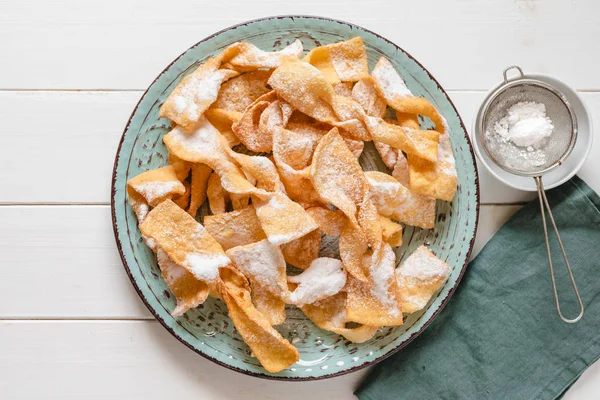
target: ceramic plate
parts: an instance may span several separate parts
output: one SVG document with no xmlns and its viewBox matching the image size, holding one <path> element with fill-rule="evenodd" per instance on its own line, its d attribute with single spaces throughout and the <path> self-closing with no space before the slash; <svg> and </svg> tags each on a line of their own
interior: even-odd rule
<svg viewBox="0 0 600 400">
<path fill-rule="evenodd" d="M 240 372 L 261 377 L 285 380 L 305 380 L 325 378 L 344 374 L 373 364 L 389 356 L 407 344 L 423 330 L 441 310 L 455 289 L 464 271 L 473 245 L 478 219 L 479 196 L 477 171 L 471 146 L 463 124 L 454 106 L 436 80 L 412 57 L 396 45 L 372 32 L 348 23 L 318 17 L 286 16 L 266 18 L 241 24 L 216 33 L 190 48 L 166 68 L 151 85 L 136 106 L 123 134 L 116 157 L 112 185 L 112 216 L 117 245 L 126 270 L 140 297 L 165 328 L 192 350 L 221 365 Z M 447 281 L 425 309 L 409 316 L 402 327 L 383 328 L 370 340 L 362 344 L 350 343 L 340 336 L 318 329 L 296 308 L 288 307 L 286 324 L 276 328 L 299 349 L 301 360 L 291 368 L 275 374 L 265 371 L 234 329 L 225 306 L 221 301 L 209 299 L 202 305 L 179 318 L 170 316 L 176 302 L 162 278 L 153 253 L 142 241 L 136 218 L 126 200 L 126 181 L 142 172 L 165 165 L 167 152 L 161 138 L 170 130 L 170 121 L 158 117 L 159 107 L 179 81 L 201 63 L 236 41 L 248 41 L 265 50 L 279 50 L 297 38 L 303 42 L 305 51 L 321 45 L 349 39 L 358 35 L 362 37 L 366 47 L 371 70 L 381 55 L 387 57 L 402 75 L 415 95 L 427 98 L 449 122 L 459 181 L 458 191 L 451 203 L 437 201 L 437 226 L 432 230 L 405 228 L 404 243 L 396 252 L 398 264 L 418 246 L 424 243 L 453 268 Z M 368 146 L 359 162 L 366 169 L 382 169 L 382 165 L 372 146 Z M 207 212 L 206 205 L 199 211 L 199 220 Z"/>
</svg>

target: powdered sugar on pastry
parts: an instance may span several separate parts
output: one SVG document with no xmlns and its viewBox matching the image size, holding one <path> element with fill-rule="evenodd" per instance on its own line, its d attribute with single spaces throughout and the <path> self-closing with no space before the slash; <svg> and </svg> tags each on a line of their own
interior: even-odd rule
<svg viewBox="0 0 600 400">
<path fill-rule="evenodd" d="M 139 193 L 146 198 L 149 203 L 152 203 L 157 200 L 166 196 L 174 191 L 181 186 L 183 187 L 182 183 L 178 181 L 153 181 L 139 184 L 134 186 L 134 189 Z"/>
<path fill-rule="evenodd" d="M 191 216 L 170 200 L 165 200 L 152 210 L 140 226 L 141 233 L 146 237 L 154 240 L 157 247 L 161 249 L 176 263 L 182 266 L 194 275 L 196 279 L 208 282 L 214 281 L 218 275 L 218 268 L 231 263 L 222 248 L 203 227 Z"/>
<path fill-rule="evenodd" d="M 339 260 L 330 258 L 323 257 L 315 259 L 306 270 L 299 275 L 288 277 L 288 282 L 297 283 L 298 287 L 288 296 L 288 302 L 300 306 L 313 303 L 324 298 L 335 295 L 343 288 L 346 283 L 346 273 L 343 268 L 343 264 Z"/>
<path fill-rule="evenodd" d="M 186 189 L 184 185 L 179 181 L 176 171 L 172 166 L 168 165 L 160 168 L 146 171 L 130 179 L 127 183 L 127 191 L 130 204 L 138 216 L 138 222 L 141 223 L 148 211 L 148 205 L 155 206 L 159 203 L 167 198 L 172 198 L 185 193 Z"/>
<path fill-rule="evenodd" d="M 163 275 L 166 282 L 169 286 L 174 284 L 178 280 L 182 278 L 189 273 L 186 269 L 180 266 L 173 262 L 163 250 L 158 249 L 157 254 L 157 259 L 158 263 L 163 271 Z"/>
<path fill-rule="evenodd" d="M 183 128 L 177 127 L 170 131 L 163 139 L 168 149 L 177 156 L 183 160 L 194 162 L 202 162 L 222 155 L 220 138 L 221 136 L 218 130 L 202 115 L 198 120 L 198 122 L 192 131 L 186 132 Z"/>
<path fill-rule="evenodd" d="M 271 194 L 270 200 L 262 202 L 258 201 L 255 204 L 257 216 L 268 239 L 273 245 L 281 245 L 292 241 L 301 237 L 318 228 L 317 224 L 306 212 L 300 204 L 294 202 L 282 192 L 276 192 Z"/>
<path fill-rule="evenodd" d="M 175 296 L 177 300 L 177 305 L 172 314 L 174 316 L 179 316 L 191 308 L 196 307 L 204 302 L 208 296 L 209 291 L 207 283 L 198 280 L 188 271 L 183 267 L 172 261 L 168 255 L 162 249 L 158 249 L 157 255 L 157 259 L 162 275 L 170 290 Z"/>
<path fill-rule="evenodd" d="M 187 130 L 192 129 L 200 117 L 217 98 L 221 84 L 228 79 L 239 74 L 239 72 L 227 69 L 219 69 L 220 63 L 220 59 L 216 58 L 211 58 L 190 74 L 185 77 L 176 87 L 160 108 L 160 116 L 165 117 L 170 119 Z"/>
<path fill-rule="evenodd" d="M 445 278 L 448 271 L 448 266 L 436 257 L 424 246 L 419 246 L 406 260 L 398 269 L 398 273 L 400 276 L 417 278 L 423 280 L 430 280 L 434 279 Z"/>
<path fill-rule="evenodd" d="M 408 165 L 410 180 L 410 187 L 412 192 L 441 199 L 447 201 L 451 201 L 457 189 L 457 184 L 458 180 L 455 160 L 450 141 L 450 130 L 444 119 L 442 119 L 445 129 L 447 133 L 440 135 L 438 147 L 437 161 L 432 163 L 418 158 L 412 155 L 408 154 Z"/>
<path fill-rule="evenodd" d="M 179 114 L 183 113 L 188 106 L 188 102 L 183 96 L 177 95 L 173 97 L 173 103 L 175 112 L 179 113 Z"/>
<path fill-rule="evenodd" d="M 191 253 L 186 256 L 186 263 L 192 273 L 197 279 L 208 282 L 214 281 L 218 276 L 218 271 L 219 267 L 227 265 L 230 261 L 229 258 L 221 254 L 213 254 Z"/>
<path fill-rule="evenodd" d="M 368 76 L 368 62 L 364 45 L 360 37 L 356 37 L 349 40 L 328 45 L 331 62 L 341 81 L 357 81 Z"/>
<path fill-rule="evenodd" d="M 199 102 L 208 101 L 212 100 L 211 104 L 217 98 L 221 83 L 233 74 L 231 70 L 218 70 L 206 77 L 206 79 L 201 80 L 194 86 L 189 88 L 189 94 L 193 95 L 195 100 Z M 184 90 L 183 95 L 187 94 Z"/>
<path fill-rule="evenodd" d="M 155 240 L 151 238 L 142 235 L 142 237 L 147 246 L 154 252 L 156 253 L 158 249 L 158 247 Z M 140 223 L 143 222 L 142 220 Z"/>
<path fill-rule="evenodd" d="M 303 51 L 303 46 L 301 41 L 297 39 L 291 44 L 280 51 L 270 52 L 266 52 L 249 43 L 242 42 L 231 45 L 230 48 L 239 47 L 241 50 L 236 56 L 226 61 L 234 67 L 244 69 L 253 69 L 264 68 L 273 69 L 278 67 L 281 63 L 282 59 L 288 56 L 292 56 L 299 57 Z"/>
<path fill-rule="evenodd" d="M 393 67 L 390 61 L 383 57 L 378 62 L 372 72 L 371 75 L 378 89 L 386 100 L 393 99 L 400 99 L 408 97 L 414 97 L 404 81 Z"/>
<path fill-rule="evenodd" d="M 129 203 L 135 214 L 138 220 L 138 224 L 143 223 L 149 211 L 149 207 L 146 201 L 138 195 L 131 196 L 130 194 L 129 199 Z"/>
<path fill-rule="evenodd" d="M 380 303 L 386 307 L 390 315 L 394 317 L 397 317 L 399 313 L 394 291 L 389 289 L 394 281 L 395 258 L 395 254 L 392 249 L 388 244 L 383 244 L 381 261 L 378 263 L 370 263 L 371 265 L 369 272 L 373 285 L 371 289 L 372 294 Z M 373 256 L 374 256 L 378 253 L 375 252 Z"/>
<path fill-rule="evenodd" d="M 398 160 L 399 153 L 401 153 L 401 151 L 395 148 L 394 148 L 387 144 L 380 142 L 374 142 L 374 143 L 377 150 L 380 155 L 382 160 L 387 167 L 391 169 L 394 168 Z"/>
<path fill-rule="evenodd" d="M 436 203 L 435 198 L 414 193 L 406 188 L 394 178 L 384 173 L 376 171 L 367 171 L 365 175 L 370 186 L 370 195 L 379 213 L 384 216 L 395 219 L 406 224 L 429 229 L 433 227 L 435 223 L 435 207 Z"/>
<path fill-rule="evenodd" d="M 181 115 L 188 120 L 197 121 L 209 105 L 216 100 L 220 88 L 223 81 L 236 74 L 229 70 L 218 70 L 206 75 L 199 79 L 190 80 L 187 85 L 182 86 L 181 90 L 178 95 L 174 95 L 172 99 L 173 110 Z"/>
<path fill-rule="evenodd" d="M 285 261 L 283 255 L 278 247 L 273 245 L 266 240 L 262 240 L 258 242 L 243 246 L 234 247 L 227 251 L 227 254 L 242 273 L 252 281 L 256 282 L 263 288 L 276 295 L 283 297 L 287 291 L 287 287 L 285 281 Z"/>
<path fill-rule="evenodd" d="M 409 256 L 395 272 L 399 287 L 399 291 L 403 312 L 415 312 L 425 307 L 433 294 L 438 290 L 445 279 L 451 268 L 436 256 L 424 246 L 420 246 Z"/>
<path fill-rule="evenodd" d="M 438 173 L 442 173 L 451 176 L 456 176 L 457 174 L 455 162 L 455 158 L 452 150 L 449 136 L 450 130 L 445 119 L 442 120 L 445 122 L 445 128 L 446 134 L 440 136 L 440 141 L 438 147 L 438 160 L 436 164 L 436 168 L 438 171 Z"/>
<path fill-rule="evenodd" d="M 354 223 L 356 212 L 356 205 L 362 202 L 368 190 L 362 169 L 338 132 L 338 128 L 334 128 L 320 140 L 315 151 L 311 168 L 311 180 L 317 192 L 322 198 L 338 208 L 347 215 L 350 220 Z"/>
<path fill-rule="evenodd" d="M 345 308 L 340 307 L 337 313 L 332 316 L 330 320 L 331 324 L 334 326 L 342 327 L 345 326 L 346 322 L 348 322 L 347 316 Z"/>
<path fill-rule="evenodd" d="M 395 164 L 393 168 L 392 176 L 397 180 L 404 186 L 408 188 L 410 187 L 409 165 L 405 156 L 402 152 L 397 152 L 397 158 Z M 438 155 L 440 154 L 438 149 Z"/>
<path fill-rule="evenodd" d="M 272 196 L 268 201 L 267 205 L 273 209 L 281 210 L 285 208 L 285 206 L 276 196 Z"/>
<path fill-rule="evenodd" d="M 382 96 L 378 93 L 373 80 L 371 76 L 357 82 L 353 88 L 352 93 L 352 98 L 362 106 L 367 115 L 381 118 L 385 115 L 386 109 L 386 103 Z"/>
</svg>

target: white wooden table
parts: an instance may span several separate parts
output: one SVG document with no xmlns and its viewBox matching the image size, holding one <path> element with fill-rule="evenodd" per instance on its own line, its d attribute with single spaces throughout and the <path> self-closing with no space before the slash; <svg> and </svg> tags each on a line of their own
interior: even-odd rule
<svg viewBox="0 0 600 400">
<path fill-rule="evenodd" d="M 256 0 L 153 2 L 148 1 L 102 0 L 12 1 L 0 0 L 0 399 L 140 398 L 260 399 L 353 399 L 352 391 L 368 370 L 329 380 L 296 384 L 255 379 L 222 368 L 188 350 L 156 322 L 136 295 L 125 273 L 115 247 L 109 209 L 111 172 L 117 144 L 131 111 L 145 89 L 165 65 L 197 41 L 218 30 L 245 20 L 276 14 L 317 14 L 354 22 L 387 37 L 415 56 L 446 87 L 468 127 L 485 91 L 499 80 L 503 67 L 515 63 L 527 70 L 555 75 L 581 91 L 597 122 L 600 118 L 600 25 L 597 21 L 600 5 L 596 0 L 517 1 L 436 0 L 418 2 L 342 0 L 296 1 Z M 475 254 L 511 214 L 533 195 L 507 188 L 480 168 L 482 204 Z M 600 363 L 590 368 L 568 393 L 566 399 L 595 399 L 600 388 Z M 589 160 L 579 175 L 600 191 L 600 140 L 596 140 Z"/>
</svg>

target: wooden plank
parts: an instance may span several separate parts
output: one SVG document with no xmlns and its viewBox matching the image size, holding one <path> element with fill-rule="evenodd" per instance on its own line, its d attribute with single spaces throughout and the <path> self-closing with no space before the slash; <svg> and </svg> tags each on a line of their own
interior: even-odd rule
<svg viewBox="0 0 600 400">
<path fill-rule="evenodd" d="M 12 117 L 3 121 L 0 137 L 4 149 L 10 149 L 2 154 L 2 170 L 0 174 L 3 188 L 0 192 L 0 203 L 108 203 L 110 199 L 110 181 L 114 159 L 119 140 L 131 112 L 141 96 L 140 92 L 42 92 L 0 92 L 0 109 Z M 501 183 L 480 167 L 481 198 L 483 203 L 513 203 L 531 199 L 535 195 L 513 189 Z M 450 94 L 469 131 L 473 116 L 484 96 L 482 92 L 451 92 Z M 595 173 L 600 167 L 600 141 L 596 141 L 593 151 L 581 174 L 596 190 L 600 190 L 600 181 Z M 600 93 L 586 93 L 582 95 L 596 119 L 600 119 Z"/>
<path fill-rule="evenodd" d="M 117 251 L 112 231 L 110 208 L 106 206 L 67 206 L 13 207 L 0 207 L 0 218 L 3 228 L 0 232 L 0 252 L 3 256 L 3 261 L 0 265 L 0 291 L 4 300 L 0 302 L 0 316 L 14 318 L 30 317 L 35 318 L 67 317 L 82 318 L 151 318 L 150 314 L 135 292 L 126 274 Z"/>
<path fill-rule="evenodd" d="M 0 292 L 6 300 L 0 302 L 0 318 L 54 318 L 58 319 L 75 318 L 91 319 L 114 318 L 151 319 L 152 317 L 135 292 L 122 266 L 113 237 L 109 206 L 0 206 L 0 218 L 3 228 L 0 232 L 0 254 L 4 254 L 4 262 L 0 263 Z M 510 206 L 482 206 L 478 233 L 473 255 L 477 253 L 495 232 L 518 207 Z"/>
<path fill-rule="evenodd" d="M 596 73 L 597 53 L 589 50 L 600 46 L 599 28 L 597 23 L 598 3 L 593 1 L 525 1 L 507 2 L 503 0 L 476 1 L 453 0 L 437 2 L 412 2 L 410 8 L 395 2 L 381 2 L 368 7 L 360 0 L 296 1 L 263 0 L 251 2 L 236 0 L 226 2 L 184 0 L 175 5 L 155 6 L 141 0 L 123 2 L 119 0 L 79 2 L 71 0 L 49 2 L 27 1 L 0 3 L 0 37 L 11 39 L 0 41 L 0 54 L 6 55 L 0 67 L 0 88 L 45 88 L 78 89 L 82 88 L 143 89 L 176 57 L 190 46 L 207 36 L 236 23 L 275 14 L 310 14 L 328 15 L 364 26 L 395 42 L 413 55 L 435 75 L 444 87 L 451 89 L 485 89 L 499 80 L 504 67 L 517 63 L 528 71 L 538 71 L 562 77 L 573 86 L 581 89 L 600 88 L 600 75 Z"/>
<path fill-rule="evenodd" d="M 346 400 L 354 398 L 352 394 L 353 389 L 366 371 L 361 371 L 335 379 L 297 384 L 259 379 L 231 371 L 197 355 L 175 339 L 156 321 L 31 321 L 27 322 L 5 321 L 0 324 L 0 391 L 12 399 L 88 399 L 93 398 L 130 399 L 191 398 L 211 400 L 234 399 L 239 400 L 268 399 L 272 400 L 284 398 L 292 400 L 319 399 Z M 41 334 L 51 340 L 41 340 Z"/>
<path fill-rule="evenodd" d="M 354 400 L 353 391 L 368 373 L 368 369 L 339 377 L 320 381 L 293 383 L 258 379 L 231 371 L 199 356 L 180 343 L 155 321 L 0 321 L 0 392 L 10 399 L 37 400 L 41 398 L 50 400 L 111 398 L 120 399 L 196 398 L 206 400 L 250 400 L 257 399 L 274 400 L 278 399 L 295 400 L 315 399 Z M 600 370 L 597 362 L 571 388 L 563 399 L 591 400 L 597 398 L 597 380 Z"/>
<path fill-rule="evenodd" d="M 141 96 L 140 92 L 0 92 L 0 107 L 7 116 L 0 131 L 0 140 L 3 145 L 1 181 L 4 189 L 0 191 L 0 202 L 52 202 L 61 203 L 84 202 L 97 202 L 108 203 L 110 199 L 110 183 L 116 150 L 126 123 L 135 105 Z"/>
</svg>

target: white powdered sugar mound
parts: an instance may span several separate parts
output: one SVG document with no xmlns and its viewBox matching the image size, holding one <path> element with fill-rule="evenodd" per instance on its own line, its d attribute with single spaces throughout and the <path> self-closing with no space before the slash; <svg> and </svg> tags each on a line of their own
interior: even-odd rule
<svg viewBox="0 0 600 400">
<path fill-rule="evenodd" d="M 302 306 L 306 304 L 311 304 L 321 299 L 335 295 L 346 285 L 346 273 L 343 268 L 342 261 L 332 258 L 322 257 L 314 260 L 306 270 L 299 275 L 287 277 L 289 282 L 299 284 L 297 288 L 289 296 L 289 302 L 298 306 Z"/>
<path fill-rule="evenodd" d="M 532 102 L 519 102 L 508 109 L 507 114 L 494 124 L 494 132 L 506 140 L 509 140 L 517 146 L 522 147 L 531 147 L 536 148 L 541 144 L 543 140 L 552 134 L 554 127 L 551 119 L 546 116 L 546 109 L 544 104 Z"/>
</svg>

